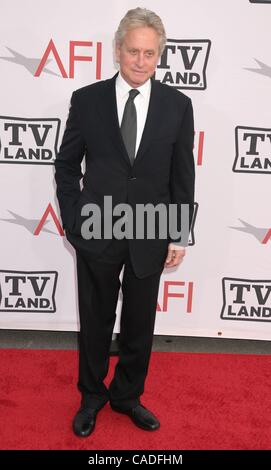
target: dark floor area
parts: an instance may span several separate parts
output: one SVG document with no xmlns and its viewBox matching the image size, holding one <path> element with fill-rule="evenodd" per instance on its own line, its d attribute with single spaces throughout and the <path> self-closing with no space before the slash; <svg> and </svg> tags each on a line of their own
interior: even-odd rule
<svg viewBox="0 0 271 470">
<path fill-rule="evenodd" d="M 153 351 L 174 351 L 189 352 L 224 353 L 253 354 L 271 354 L 271 341 L 235 339 L 196 337 L 174 336 L 164 336 L 154 335 Z M 39 349 L 77 349 L 78 345 L 78 334 L 75 332 L 53 331 L 19 330 L 8 330 L 2 329 L 0 332 L 0 348 Z M 116 338 L 111 345 L 111 354 L 118 354 L 118 342 Z"/>
</svg>

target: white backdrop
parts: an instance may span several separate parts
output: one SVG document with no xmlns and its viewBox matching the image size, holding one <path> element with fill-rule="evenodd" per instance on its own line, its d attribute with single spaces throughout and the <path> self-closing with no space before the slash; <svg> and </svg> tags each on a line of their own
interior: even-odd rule
<svg viewBox="0 0 271 470">
<path fill-rule="evenodd" d="M 72 91 L 97 80 L 109 78 L 116 72 L 112 54 L 112 38 L 120 20 L 129 8 L 140 6 L 155 10 L 163 19 L 169 40 L 166 54 L 157 70 L 156 77 L 190 96 L 194 105 L 195 123 L 196 199 L 198 206 L 191 241 L 184 263 L 176 270 L 165 270 L 161 279 L 156 326 L 156 334 L 268 339 L 271 335 L 271 278 L 270 265 L 271 221 L 268 209 L 271 196 L 270 174 L 271 170 L 271 60 L 270 55 L 271 33 L 271 4 L 253 3 L 248 0 L 232 0 L 217 2 L 213 0 L 138 1 L 120 0 L 94 2 L 85 0 L 46 2 L 30 0 L 0 0 L 0 100 L 1 106 L 0 129 L 0 227 L 1 231 L 0 258 L 0 327 L 19 329 L 78 330 L 75 258 L 74 252 L 62 235 L 55 191 L 53 162 L 63 134 Z M 87 60 L 78 60 L 78 56 L 86 56 Z M 119 297 L 118 313 L 122 305 Z"/>
</svg>

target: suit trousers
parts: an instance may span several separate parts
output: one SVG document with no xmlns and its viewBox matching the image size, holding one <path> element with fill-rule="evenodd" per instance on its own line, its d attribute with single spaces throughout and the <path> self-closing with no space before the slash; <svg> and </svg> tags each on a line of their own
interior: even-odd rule
<svg viewBox="0 0 271 470">
<path fill-rule="evenodd" d="M 82 395 L 82 405 L 99 409 L 109 400 L 114 405 L 124 410 L 136 406 L 139 402 L 139 397 L 143 393 L 145 380 L 147 375 L 152 345 L 160 278 L 163 268 L 159 271 L 142 279 L 137 277 L 134 272 L 129 253 L 129 242 L 125 239 L 121 240 L 113 239 L 103 253 L 93 261 L 89 259 L 87 254 L 77 251 L 77 275 L 80 324 L 79 343 L 79 374 L 78 387 Z M 116 317 L 116 309 L 120 287 L 123 297 L 120 326 L 119 345 L 119 359 L 115 369 L 114 376 L 108 388 L 103 384 L 108 371 L 111 340 Z M 122 284 L 120 280 L 120 274 L 124 265 Z"/>
</svg>

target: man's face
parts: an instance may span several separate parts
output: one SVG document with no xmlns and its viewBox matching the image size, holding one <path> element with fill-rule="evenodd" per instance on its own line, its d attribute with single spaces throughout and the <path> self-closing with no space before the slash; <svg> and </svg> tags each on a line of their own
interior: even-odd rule
<svg viewBox="0 0 271 470">
<path fill-rule="evenodd" d="M 134 88 L 141 86 L 154 74 L 159 57 L 159 36 L 153 28 L 149 27 L 141 27 L 132 29 L 126 33 L 121 46 L 116 46 L 116 59 L 120 66 L 120 70 L 123 77 L 130 86 Z"/>
</svg>

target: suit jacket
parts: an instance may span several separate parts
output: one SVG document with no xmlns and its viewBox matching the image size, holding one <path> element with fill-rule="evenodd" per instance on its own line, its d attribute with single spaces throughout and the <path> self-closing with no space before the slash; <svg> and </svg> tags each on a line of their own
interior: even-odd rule
<svg viewBox="0 0 271 470">
<path fill-rule="evenodd" d="M 115 87 L 116 74 L 113 78 L 95 83 L 75 91 L 71 99 L 71 105 L 61 146 L 55 162 L 57 193 L 63 225 L 67 238 L 77 250 L 87 253 L 89 257 L 94 259 L 110 244 L 110 239 L 93 239 L 85 240 L 81 235 L 81 224 L 84 219 L 81 215 L 81 209 L 84 204 L 92 202 L 97 204 L 103 213 L 104 195 L 112 196 L 113 209 L 118 203 L 128 203 L 134 209 L 136 204 L 185 203 L 190 205 L 190 221 L 192 216 L 194 197 L 194 166 L 193 151 L 194 129 L 192 104 L 190 99 L 182 93 L 166 85 L 152 79 L 150 101 L 144 130 L 136 158 L 132 167 L 125 148 L 121 134 L 118 120 Z M 129 246 L 131 259 L 136 275 L 142 278 L 155 272 L 162 268 L 167 252 L 168 245 L 171 240 L 168 234 L 167 239 L 130 239 Z M 85 170 L 83 175 L 80 167 L 85 156 Z M 80 181 L 83 176 L 83 190 L 80 186 Z"/>
</svg>

